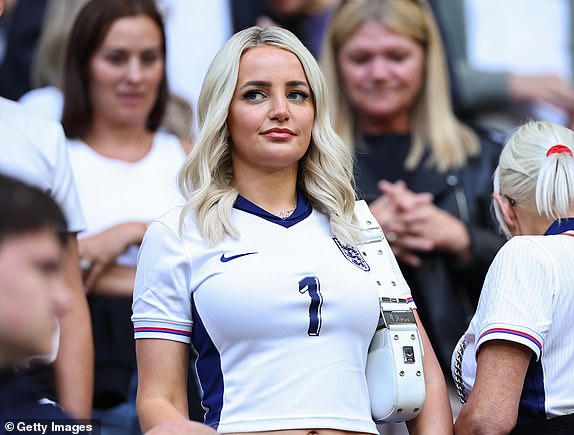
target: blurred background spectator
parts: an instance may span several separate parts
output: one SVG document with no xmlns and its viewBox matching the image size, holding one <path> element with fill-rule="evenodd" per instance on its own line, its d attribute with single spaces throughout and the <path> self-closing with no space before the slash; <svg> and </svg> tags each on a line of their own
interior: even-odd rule
<svg viewBox="0 0 574 435">
<path fill-rule="evenodd" d="M 76 16 L 87 0 L 49 0 L 40 37 L 35 53 L 31 72 L 33 89 L 21 96 L 20 101 L 37 113 L 47 118 L 57 120 L 61 119 L 63 104 L 62 88 L 64 60 L 70 31 Z M 165 128 L 185 140 L 190 140 L 193 131 L 192 122 L 192 108 L 188 101 L 170 92 L 166 109 L 166 115 L 162 121 Z"/>
<path fill-rule="evenodd" d="M 498 158 L 499 146 L 458 121 L 452 111 L 443 47 L 436 24 L 426 1 L 409 2 L 402 0 L 354 0 L 342 4 L 333 17 L 327 32 L 321 62 L 328 84 L 335 114 L 335 128 L 356 150 L 356 181 L 359 192 L 370 204 L 371 210 L 385 231 L 415 300 L 444 370 L 448 369 L 453 348 L 473 312 L 487 268 L 503 241 L 490 214 L 491 177 Z"/>
<path fill-rule="evenodd" d="M 13 99 L 22 98 L 23 103 L 44 115 L 58 119 L 61 112 L 61 70 L 67 37 L 75 15 L 87 0 L 13 0 L 14 4 L 5 18 L 0 21 L 0 41 L 4 40 L 6 47 L 5 63 L 0 60 L 0 75 L 3 68 L 11 80 L 0 83 L 0 95 Z M 156 0 L 164 18 L 166 29 L 167 55 L 167 71 L 172 93 L 167 109 L 166 123 L 169 130 L 180 134 L 182 126 L 187 123 L 188 136 L 196 134 L 196 126 L 191 114 L 198 96 L 203 78 L 213 56 L 232 33 L 229 0 L 213 0 L 209 2 L 201 2 L 194 0 Z M 46 88 L 25 95 L 29 91 L 37 88 Z M 27 35 L 25 40 L 21 35 L 25 30 Z"/>
<path fill-rule="evenodd" d="M 84 284 L 88 293 L 94 334 L 95 362 L 94 404 L 93 417 L 102 421 L 102 434 L 140 434 L 135 408 L 136 375 L 133 330 L 130 318 L 133 286 L 138 248 L 148 223 L 182 201 L 175 178 L 191 144 L 160 128 L 169 96 L 165 59 L 165 36 L 162 18 L 153 0 L 89 0 L 79 12 L 70 32 L 64 67 L 62 124 L 68 140 L 68 149 L 82 209 L 86 219 L 86 230 L 79 234 L 79 251 L 84 271 Z"/>
<path fill-rule="evenodd" d="M 19 375 L 18 371 L 28 368 L 31 359 L 38 355 L 57 355 L 59 332 L 57 318 L 73 305 L 71 289 L 67 286 L 64 270 L 65 247 L 67 242 L 67 224 L 63 212 L 53 199 L 41 190 L 0 174 L 0 273 L 0 419 L 6 422 L 16 418 L 55 419 L 71 418 L 59 407 L 46 401 L 40 388 L 30 382 L 30 378 Z"/>
<path fill-rule="evenodd" d="M 34 377 L 34 382 L 42 384 L 45 396 L 58 401 L 68 412 L 79 418 L 89 418 L 90 414 L 93 382 L 93 353 L 92 334 L 88 308 L 81 281 L 76 234 L 85 228 L 85 224 L 74 182 L 61 125 L 36 116 L 16 102 L 0 97 L 0 173 L 14 177 L 40 188 L 54 198 L 65 211 L 69 226 L 65 268 L 66 277 L 73 301 L 70 309 L 60 317 L 61 334 L 59 351 L 55 363 L 49 367 L 32 371 L 28 374 Z"/>
</svg>

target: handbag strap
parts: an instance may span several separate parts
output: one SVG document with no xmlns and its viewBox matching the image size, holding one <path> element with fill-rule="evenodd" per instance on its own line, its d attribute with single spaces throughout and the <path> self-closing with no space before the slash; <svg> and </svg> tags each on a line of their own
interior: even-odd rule
<svg viewBox="0 0 574 435">
<path fill-rule="evenodd" d="M 369 266 L 371 275 L 378 291 L 381 314 L 379 328 L 386 327 L 391 329 L 405 327 L 411 327 L 415 322 L 414 314 L 408 304 L 411 300 L 404 297 L 399 285 L 404 281 L 398 281 L 395 271 L 398 267 L 393 253 L 383 231 L 364 200 L 355 201 L 355 215 L 358 220 L 360 231 L 360 240 L 358 248 Z"/>
</svg>

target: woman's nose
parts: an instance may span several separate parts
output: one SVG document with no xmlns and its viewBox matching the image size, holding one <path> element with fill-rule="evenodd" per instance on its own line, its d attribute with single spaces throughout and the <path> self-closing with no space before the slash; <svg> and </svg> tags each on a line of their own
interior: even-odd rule
<svg viewBox="0 0 574 435">
<path fill-rule="evenodd" d="M 371 74 L 374 79 L 383 79 L 387 77 L 389 71 L 387 62 L 383 59 L 375 56 L 371 62 Z"/>
<path fill-rule="evenodd" d="M 137 82 L 141 80 L 142 76 L 142 67 L 141 62 L 137 59 L 134 59 L 130 60 L 127 66 L 126 75 L 127 79 L 133 82 Z"/>
<path fill-rule="evenodd" d="M 288 103 L 284 97 L 272 97 L 271 102 L 270 119 L 276 119 L 280 121 L 284 121 L 288 119 L 290 115 L 288 108 Z"/>
</svg>

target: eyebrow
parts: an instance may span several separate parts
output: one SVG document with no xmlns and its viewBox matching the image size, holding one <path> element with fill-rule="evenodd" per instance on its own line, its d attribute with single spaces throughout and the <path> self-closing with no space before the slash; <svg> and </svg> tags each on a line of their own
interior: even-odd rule
<svg viewBox="0 0 574 435">
<path fill-rule="evenodd" d="M 272 86 L 271 82 L 265 81 L 259 81 L 255 80 L 253 81 L 249 81 L 242 85 L 240 88 L 241 89 L 252 86 L 259 87 L 270 87 Z M 288 81 L 286 84 L 287 86 L 292 87 L 301 86 L 305 87 L 310 88 L 310 87 L 308 83 L 304 81 L 295 80 L 293 81 Z"/>
</svg>

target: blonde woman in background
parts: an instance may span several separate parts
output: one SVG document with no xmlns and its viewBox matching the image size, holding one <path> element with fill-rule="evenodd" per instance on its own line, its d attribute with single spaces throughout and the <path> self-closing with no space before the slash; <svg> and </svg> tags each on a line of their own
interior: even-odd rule
<svg viewBox="0 0 574 435">
<path fill-rule="evenodd" d="M 444 370 L 448 370 L 452 350 L 472 315 L 487 268 L 502 243 L 490 214 L 491 175 L 496 165 L 499 148 L 486 137 L 481 137 L 456 119 L 451 108 L 448 80 L 443 47 L 433 15 L 425 0 L 358 0 L 343 2 L 332 18 L 324 43 L 321 65 L 326 77 L 335 113 L 335 130 L 353 147 L 357 163 L 355 177 L 358 191 L 369 203 L 371 210 L 383 228 L 415 297 L 420 313 Z"/>
</svg>

